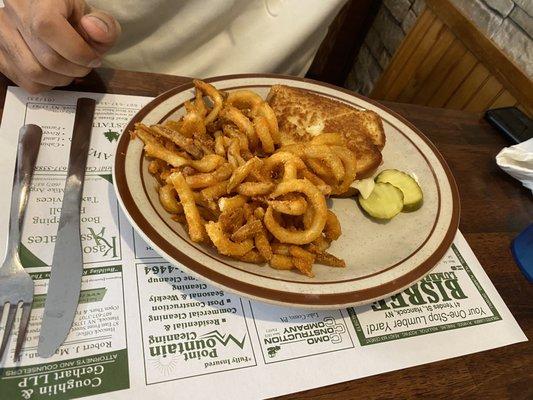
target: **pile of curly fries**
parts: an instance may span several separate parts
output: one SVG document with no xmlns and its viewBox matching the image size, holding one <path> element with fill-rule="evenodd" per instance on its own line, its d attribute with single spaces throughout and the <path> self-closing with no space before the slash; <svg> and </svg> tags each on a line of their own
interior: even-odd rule
<svg viewBox="0 0 533 400">
<path fill-rule="evenodd" d="M 144 141 L 145 156 L 150 160 L 149 170 L 160 182 L 159 195 L 161 204 L 174 220 L 186 224 L 191 241 L 214 245 L 220 254 L 242 261 L 259 264 L 266 263 L 278 270 L 295 270 L 313 278 L 312 264 L 316 263 L 336 267 L 345 267 L 345 262 L 326 251 L 332 242 L 341 236 L 341 227 L 336 215 L 327 208 L 326 196 L 345 193 L 355 178 L 356 158 L 346 146 L 342 136 L 335 133 L 321 133 L 307 143 L 283 144 L 275 113 L 259 95 L 249 90 L 241 90 L 225 93 L 202 81 L 194 80 L 196 98 L 185 103 L 186 114 L 178 121 L 169 120 L 162 124 L 150 126 L 138 123 L 131 135 Z"/>
</svg>

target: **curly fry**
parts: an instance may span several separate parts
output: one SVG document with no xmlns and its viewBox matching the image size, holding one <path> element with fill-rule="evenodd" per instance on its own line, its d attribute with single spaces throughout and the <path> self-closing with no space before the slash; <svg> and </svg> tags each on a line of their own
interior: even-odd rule
<svg viewBox="0 0 533 400">
<path fill-rule="evenodd" d="M 168 120 L 164 122 L 164 126 L 169 129 L 177 132 L 180 133 L 181 131 L 182 121 Z"/>
<path fill-rule="evenodd" d="M 238 260 L 250 263 L 258 264 L 262 264 L 266 261 L 265 257 L 259 252 L 255 250 L 252 250 L 242 256 L 236 256 L 232 257 Z"/>
<path fill-rule="evenodd" d="M 222 107 L 223 99 L 221 94 L 216 88 L 209 84 L 205 82 L 198 80 L 193 80 L 195 87 L 200 90 L 211 99 L 213 103 L 213 107 L 205 119 L 205 125 L 206 125 L 214 121 L 218 115 Z"/>
<path fill-rule="evenodd" d="M 253 239 L 247 239 L 241 242 L 237 243 L 231 241 L 223 231 L 219 222 L 211 222 L 206 223 L 205 228 L 209 237 L 219 252 L 224 255 L 231 256 L 242 256 L 252 250 L 253 246 Z"/>
<path fill-rule="evenodd" d="M 179 133 L 163 125 L 155 125 L 152 127 L 148 127 L 142 124 L 138 124 L 138 129 L 149 131 L 151 133 L 155 136 L 162 137 L 169 140 L 180 148 L 181 148 L 195 158 L 202 158 L 202 151 L 196 146 L 194 144 L 193 139 L 185 137 Z"/>
<path fill-rule="evenodd" d="M 223 157 L 227 156 L 226 155 L 226 150 L 224 144 L 224 139 L 223 135 L 221 131 L 217 131 L 214 133 L 215 141 L 215 154 L 217 154 Z"/>
<path fill-rule="evenodd" d="M 225 180 L 208 187 L 201 190 L 201 194 L 208 203 L 221 197 L 226 194 L 229 181 Z"/>
<path fill-rule="evenodd" d="M 233 168 L 229 163 L 225 163 L 213 172 L 205 173 L 201 173 L 194 175 L 188 176 L 185 178 L 189 186 L 194 189 L 203 188 L 210 186 L 216 183 L 220 182 L 229 178 L 233 170 Z"/>
<path fill-rule="evenodd" d="M 255 246 L 259 252 L 266 260 L 270 260 L 272 256 L 272 251 L 266 232 L 264 228 L 262 227 L 261 231 L 256 234 L 254 238 L 254 242 Z"/>
<path fill-rule="evenodd" d="M 346 263 L 344 260 L 340 259 L 329 253 L 324 251 L 325 252 L 322 252 L 316 253 L 315 260 L 316 263 L 325 265 L 333 267 L 342 268 L 346 267 Z"/>
<path fill-rule="evenodd" d="M 292 261 L 295 268 L 305 275 L 311 278 L 315 276 L 313 272 L 312 271 L 312 263 L 304 259 L 296 257 L 293 257 Z"/>
<path fill-rule="evenodd" d="M 167 149 L 159 143 L 155 142 L 145 143 L 144 149 L 148 157 L 152 157 L 160 159 L 166 162 L 174 167 L 179 167 L 184 166 L 189 164 L 190 160 L 179 155 Z"/>
<path fill-rule="evenodd" d="M 240 152 L 244 154 L 245 153 L 251 155 L 249 148 L 249 143 L 248 138 L 245 133 L 237 129 L 231 125 L 227 124 L 223 126 L 223 130 L 224 134 L 228 136 L 231 139 L 238 139 L 239 141 Z"/>
<path fill-rule="evenodd" d="M 193 193 L 182 174 L 180 172 L 176 172 L 169 175 L 169 180 L 173 185 L 180 199 L 184 212 L 186 218 L 189 231 L 189 235 L 192 241 L 197 242 L 202 242 L 205 238 L 205 231 L 204 224 L 197 208 Z"/>
<path fill-rule="evenodd" d="M 296 244 L 306 244 L 311 242 L 317 238 L 321 234 L 326 222 L 327 214 L 327 207 L 325 199 L 321 192 L 313 185 L 308 181 L 304 179 L 295 179 L 293 180 L 281 182 L 270 196 L 273 199 L 282 195 L 293 192 L 300 192 L 306 196 L 314 213 L 314 217 L 310 226 L 302 231 L 298 231 L 294 232 L 281 226 L 274 218 L 274 209 L 270 206 L 268 207 L 265 214 L 264 222 L 268 230 L 281 242 Z"/>
<path fill-rule="evenodd" d="M 307 169 L 304 169 L 300 171 L 302 178 L 305 178 L 315 185 L 325 196 L 327 196 L 331 194 L 332 190 L 331 186 L 329 185 L 325 182 L 318 176 L 312 172 Z"/>
<path fill-rule="evenodd" d="M 342 232 L 340 223 L 336 215 L 332 211 L 328 210 L 327 215 L 326 223 L 324 229 L 325 238 L 329 240 L 337 240 L 341 236 Z"/>
<path fill-rule="evenodd" d="M 163 171 L 164 168 L 166 167 L 167 163 L 162 160 L 158 159 L 154 159 L 149 163 L 148 170 L 151 174 L 155 175 Z"/>
<path fill-rule="evenodd" d="M 270 193 L 274 189 L 275 185 L 269 182 L 245 182 L 238 185 L 236 189 L 238 193 L 247 196 L 252 197 L 265 195 Z"/>
<path fill-rule="evenodd" d="M 264 207 L 257 207 L 254 211 L 253 213 L 254 217 L 260 220 L 263 220 L 265 212 L 266 211 L 262 208 Z"/>
<path fill-rule="evenodd" d="M 233 233 L 242 226 L 245 220 L 244 216 L 244 212 L 242 208 L 234 208 L 236 209 L 231 209 L 223 211 L 220 215 L 219 220 L 221 227 L 224 232 Z"/>
<path fill-rule="evenodd" d="M 263 101 L 257 108 L 253 110 L 254 115 L 261 116 L 265 118 L 268 125 L 269 129 L 273 142 L 277 145 L 281 144 L 281 137 L 276 116 L 274 112 L 268 103 Z"/>
<path fill-rule="evenodd" d="M 280 200 L 270 200 L 266 203 L 276 211 L 284 214 L 293 215 L 300 215 L 304 214 L 307 209 L 307 202 L 303 197 L 299 196 L 289 196 L 288 198 Z"/>
<path fill-rule="evenodd" d="M 237 139 L 231 139 L 227 150 L 227 157 L 228 161 L 232 166 L 236 168 L 243 165 L 246 161 L 241 157 L 240 151 L 239 140 Z"/>
<path fill-rule="evenodd" d="M 222 212 L 236 208 L 238 208 L 243 207 L 247 200 L 247 197 L 239 194 L 232 197 L 223 197 L 219 199 L 218 204 L 219 208 Z"/>
<path fill-rule="evenodd" d="M 261 231 L 263 226 L 260 220 L 253 220 L 248 222 L 242 226 L 231 235 L 231 240 L 235 242 L 241 242 L 247 239 L 252 238 Z"/>
<path fill-rule="evenodd" d="M 188 138 L 192 138 L 199 134 L 205 134 L 206 131 L 204 119 L 196 112 L 190 112 L 186 114 L 183 118 L 181 122 L 180 130 L 179 132 L 184 136 Z"/>
<path fill-rule="evenodd" d="M 282 148 L 282 150 L 288 151 L 299 156 L 301 154 L 306 160 L 311 159 L 317 159 L 322 161 L 331 171 L 337 182 L 343 178 L 344 174 L 344 167 L 339 157 L 326 145 L 291 144 Z M 330 175 L 326 171 L 325 176 Z"/>
<path fill-rule="evenodd" d="M 195 96 L 194 105 L 195 109 L 198 113 L 200 115 L 205 118 L 207 114 L 208 110 L 203 98 L 203 94 L 201 90 L 197 87 L 195 89 Z"/>
<path fill-rule="evenodd" d="M 347 191 L 356 178 L 356 167 L 357 161 L 354 153 L 346 147 L 340 146 L 330 146 L 334 152 L 341 160 L 344 166 L 345 173 L 341 183 L 333 188 L 332 194 L 341 194 Z"/>
<path fill-rule="evenodd" d="M 290 245 L 283 243 L 272 243 L 271 247 L 274 254 L 289 256 L 290 256 L 290 254 L 289 249 Z"/>
<path fill-rule="evenodd" d="M 170 183 L 160 187 L 159 190 L 159 196 L 160 202 L 164 209 L 168 212 L 174 214 L 179 214 L 183 213 L 183 207 L 177 200 L 175 196 L 176 194 L 174 187 Z"/>
<path fill-rule="evenodd" d="M 253 126 L 249 120 L 241 111 L 234 107 L 230 106 L 225 106 L 221 111 L 221 116 L 225 119 L 234 123 L 239 129 L 245 133 L 253 150 L 257 147 L 258 139 Z"/>
<path fill-rule="evenodd" d="M 306 158 L 305 162 L 311 171 L 319 177 L 331 187 L 332 187 L 338 184 L 338 182 L 335 178 L 331 173 L 329 168 L 325 164 L 322 160 L 310 158 Z"/>
<path fill-rule="evenodd" d="M 191 160 L 187 163 L 196 170 L 200 172 L 211 172 L 225 163 L 225 158 L 220 156 L 216 154 L 209 154 L 198 160 Z"/>
<path fill-rule="evenodd" d="M 293 259 L 292 257 L 278 254 L 273 254 L 270 260 L 270 265 L 273 269 L 282 270 L 290 270 L 294 268 Z"/>
<path fill-rule="evenodd" d="M 305 163 L 296 155 L 286 151 L 279 151 L 264 159 L 264 165 L 263 170 L 265 174 L 269 177 L 271 177 L 273 172 L 278 166 L 282 165 L 284 169 L 284 174 L 285 176 L 285 168 L 289 165 L 290 172 L 288 173 L 286 179 L 284 176 L 284 180 L 290 179 L 290 175 L 294 175 L 294 170 L 304 170 L 306 167 Z"/>
<path fill-rule="evenodd" d="M 258 94 L 249 90 L 237 90 L 229 93 L 227 98 L 226 103 L 239 109 L 254 109 L 260 105 L 264 101 Z"/>
<path fill-rule="evenodd" d="M 256 157 L 254 157 L 233 171 L 232 175 L 231 175 L 227 189 L 228 194 L 232 192 L 234 188 L 238 186 L 242 182 L 245 180 L 252 170 L 260 168 L 262 163 L 260 159 Z"/>
<path fill-rule="evenodd" d="M 263 116 L 254 117 L 253 124 L 256 134 L 260 141 L 262 145 L 263 151 L 267 154 L 274 153 L 274 144 L 269 128 L 266 118 L 262 117 Z"/>
</svg>

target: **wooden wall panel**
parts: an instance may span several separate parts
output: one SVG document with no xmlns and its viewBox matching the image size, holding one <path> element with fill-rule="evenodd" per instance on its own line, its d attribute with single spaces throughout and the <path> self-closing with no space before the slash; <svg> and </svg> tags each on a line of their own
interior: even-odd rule
<svg viewBox="0 0 533 400">
<path fill-rule="evenodd" d="M 447 0 L 427 0 L 428 6 L 403 42 L 374 88 L 371 97 L 379 99 L 478 112 L 491 108 L 510 106 L 517 106 L 531 116 L 533 112 L 533 82 L 491 42 L 486 38 Z"/>
<path fill-rule="evenodd" d="M 398 97 L 399 102 L 410 102 L 413 98 L 422 88 L 427 80 L 427 78 L 432 76 L 434 71 L 442 56 L 448 49 L 454 40 L 454 35 L 449 30 L 442 26 L 434 42 L 428 50 L 415 72 L 412 78 L 402 92 Z M 430 57 L 427 56 L 431 53 Z"/>
<path fill-rule="evenodd" d="M 471 98 L 464 108 L 467 111 L 471 111 L 473 112 L 487 109 L 503 88 L 503 86 L 494 76 L 490 75 L 486 80 L 483 85 L 476 94 L 476 95 Z"/>
<path fill-rule="evenodd" d="M 459 39 L 454 39 L 454 41 L 438 61 L 431 73 L 425 80 L 411 101 L 417 104 L 428 104 L 444 83 L 449 77 L 451 73 L 465 55 L 467 51 Z"/>
<path fill-rule="evenodd" d="M 498 108 L 507 106 L 511 105 L 513 106 L 518 103 L 517 101 L 507 90 L 503 90 L 494 100 L 488 107 L 489 108 Z"/>
<path fill-rule="evenodd" d="M 478 62 L 470 72 L 464 79 L 459 86 L 446 103 L 445 106 L 452 109 L 464 109 L 467 103 L 478 93 L 480 88 L 488 78 L 490 74 L 487 68 L 482 64 Z"/>
<path fill-rule="evenodd" d="M 438 90 L 433 95 L 431 99 L 427 103 L 428 106 L 437 107 L 444 107 L 449 99 L 453 95 L 475 67 L 477 63 L 477 59 L 467 50 L 464 55 L 457 62 L 457 63 L 447 76 L 443 76 Z M 423 103 L 417 103 L 420 104 L 426 105 Z"/>
</svg>

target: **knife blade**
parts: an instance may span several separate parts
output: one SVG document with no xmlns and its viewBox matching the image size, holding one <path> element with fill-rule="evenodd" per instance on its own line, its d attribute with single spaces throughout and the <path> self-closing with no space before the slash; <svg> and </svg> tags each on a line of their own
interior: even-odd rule
<svg viewBox="0 0 533 400">
<path fill-rule="evenodd" d="M 83 269 L 82 251 L 80 235 L 80 217 L 82 193 L 89 148 L 90 139 L 96 103 L 94 99 L 80 98 L 77 102 L 76 111 L 69 157 L 69 162 L 62 206 L 51 268 L 51 272 L 38 345 L 38 354 L 42 357 L 51 357 L 66 338 L 72 325 L 79 299 Z"/>
</svg>

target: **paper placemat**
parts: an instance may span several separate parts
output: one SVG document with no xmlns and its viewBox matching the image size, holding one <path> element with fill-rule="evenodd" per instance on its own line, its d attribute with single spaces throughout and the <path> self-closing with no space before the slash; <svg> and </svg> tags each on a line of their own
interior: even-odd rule
<svg viewBox="0 0 533 400">
<path fill-rule="evenodd" d="M 435 270 L 419 282 L 395 296 L 361 307 L 327 311 L 312 311 L 279 307 L 253 301 L 222 291 L 188 275 L 159 257 L 133 230 L 120 210 L 114 194 L 111 173 L 115 145 L 125 124 L 151 98 L 132 96 L 56 91 L 36 96 L 27 94 L 18 88 L 10 87 L 6 97 L 0 135 L 3 156 L 0 160 L 0 187 L 11 188 L 19 127 L 27 123 L 40 124 L 44 133 L 31 190 L 22 239 L 21 260 L 35 282 L 35 301 L 21 362 L 16 365 L 12 362 L 15 340 L 11 339 L 8 353 L 0 365 L 0 394 L 7 399 L 66 399 L 90 396 L 95 399 L 120 399 L 143 398 L 174 399 L 178 393 L 190 399 L 242 399 L 271 397 L 481 351 L 527 340 L 461 234 L 457 234 L 452 246 Z M 66 341 L 50 359 L 42 359 L 37 356 L 37 344 L 62 200 L 76 100 L 81 96 L 95 98 L 98 102 L 94 123 L 82 205 L 81 223 L 84 269 L 80 302 L 72 329 Z M 6 241 L 10 189 L 0 191 L 0 244 Z"/>
</svg>

